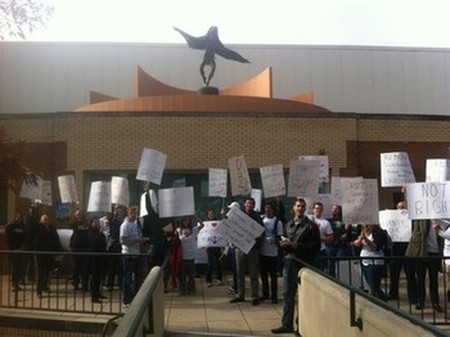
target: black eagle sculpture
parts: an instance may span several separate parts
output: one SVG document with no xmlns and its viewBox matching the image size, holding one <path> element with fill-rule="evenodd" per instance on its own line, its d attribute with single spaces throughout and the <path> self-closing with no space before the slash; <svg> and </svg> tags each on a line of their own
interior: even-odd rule
<svg viewBox="0 0 450 337">
<path fill-rule="evenodd" d="M 200 66 L 200 72 L 204 83 L 208 87 L 211 80 L 214 74 L 216 65 L 215 60 L 215 56 L 216 54 L 224 58 L 244 63 L 250 63 L 249 61 L 236 52 L 229 49 L 224 46 L 219 39 L 218 34 L 218 29 L 216 26 L 212 26 L 204 36 L 198 37 L 194 37 L 176 27 L 173 29 L 181 34 L 186 41 L 189 47 L 194 49 L 205 50 L 203 60 Z M 207 76 L 205 73 L 205 67 L 208 66 L 212 68 Z"/>
</svg>

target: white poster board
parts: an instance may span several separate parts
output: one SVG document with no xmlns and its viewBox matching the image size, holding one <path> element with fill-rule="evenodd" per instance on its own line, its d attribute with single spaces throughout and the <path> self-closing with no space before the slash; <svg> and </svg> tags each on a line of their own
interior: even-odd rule
<svg viewBox="0 0 450 337">
<path fill-rule="evenodd" d="M 136 178 L 138 180 L 150 182 L 160 186 L 162 177 L 166 162 L 167 155 L 161 152 L 152 149 L 144 148 L 142 153 L 138 170 Z"/>
<path fill-rule="evenodd" d="M 343 222 L 349 224 L 379 224 L 379 211 L 378 188 L 376 179 L 363 179 L 359 181 L 356 181 L 352 178 L 341 178 L 341 185 L 344 193 L 342 201 Z"/>
<path fill-rule="evenodd" d="M 41 195 L 39 199 L 42 204 L 45 205 L 51 206 L 52 204 L 52 186 L 51 181 L 45 180 L 43 180 L 42 183 Z"/>
<path fill-rule="evenodd" d="M 65 176 L 59 176 L 58 179 L 58 184 L 60 193 L 61 203 L 73 203 L 78 202 L 78 197 L 77 190 L 75 182 L 75 179 L 73 175 L 67 175 Z"/>
<path fill-rule="evenodd" d="M 91 183 L 89 199 L 88 203 L 87 212 L 111 212 L 111 183 L 109 182 L 96 181 Z"/>
<path fill-rule="evenodd" d="M 160 218 L 174 217 L 195 215 L 194 196 L 194 192 L 193 187 L 179 187 L 177 188 L 172 188 L 162 189 L 158 190 L 158 202 L 159 214 Z"/>
<path fill-rule="evenodd" d="M 288 188 L 288 197 L 296 197 L 300 196 L 307 197 L 312 197 L 318 194 L 319 188 L 319 174 L 320 164 L 318 161 L 304 160 L 292 160 L 290 163 L 289 177 Z"/>
<path fill-rule="evenodd" d="M 409 183 L 413 183 L 416 181 L 411 166 L 408 154 L 405 152 L 392 152 L 388 153 L 380 153 L 381 179 L 381 187 L 400 187 L 404 186 Z"/>
<path fill-rule="evenodd" d="M 112 204 L 121 205 L 127 207 L 129 206 L 129 184 L 128 179 L 123 177 L 113 176 L 111 180 L 111 202 Z"/>
<path fill-rule="evenodd" d="M 243 155 L 231 158 L 228 161 L 230 174 L 231 190 L 232 196 L 243 195 L 249 195 L 251 192 L 251 184 L 246 162 L 244 157 Z"/>
<path fill-rule="evenodd" d="M 29 184 L 24 180 L 22 184 L 21 189 L 19 196 L 22 198 L 33 200 L 39 200 L 41 199 L 42 189 L 43 179 L 38 177 L 36 181 L 36 184 L 30 183 Z"/>
<path fill-rule="evenodd" d="M 328 156 L 324 155 L 305 155 L 303 156 L 299 156 L 298 160 L 312 160 L 319 161 L 320 164 L 319 177 L 320 182 L 328 182 L 329 180 L 329 160 Z"/>
<path fill-rule="evenodd" d="M 450 182 L 430 182 L 426 183 L 420 183 L 408 184 L 406 193 L 408 209 L 408 214 L 410 219 L 445 219 L 450 218 Z"/>
<path fill-rule="evenodd" d="M 260 172 L 264 194 L 265 198 L 269 198 L 278 196 L 282 196 L 286 194 L 286 188 L 283 167 L 280 163 L 276 165 L 260 167 Z"/>
<path fill-rule="evenodd" d="M 208 191 L 208 197 L 220 197 L 225 198 L 227 195 L 227 169 L 215 168 L 209 168 Z"/>
<path fill-rule="evenodd" d="M 409 242 L 411 235 L 411 231 L 412 223 L 408 216 L 407 210 L 384 210 L 379 212 L 379 221 L 380 225 L 383 229 L 387 230 L 393 242 Z"/>
<path fill-rule="evenodd" d="M 218 229 L 221 225 L 221 221 L 203 221 L 204 226 L 199 232 L 197 236 L 197 248 L 210 247 L 226 247 L 228 243 L 227 237 L 221 233 Z"/>
<path fill-rule="evenodd" d="M 450 159 L 427 159 L 426 164 L 426 182 L 441 182 L 450 181 Z"/>
<path fill-rule="evenodd" d="M 263 193 L 261 189 L 252 189 L 251 194 L 251 199 L 252 197 L 255 201 L 255 206 L 254 210 L 257 212 L 261 212 L 262 202 L 263 197 Z"/>
<path fill-rule="evenodd" d="M 262 226 L 238 208 L 233 207 L 227 214 L 227 218 L 223 220 L 219 230 L 227 237 L 229 241 L 242 251 L 247 254 L 255 243 L 255 239 L 260 236 L 265 230 L 263 226 Z"/>
</svg>

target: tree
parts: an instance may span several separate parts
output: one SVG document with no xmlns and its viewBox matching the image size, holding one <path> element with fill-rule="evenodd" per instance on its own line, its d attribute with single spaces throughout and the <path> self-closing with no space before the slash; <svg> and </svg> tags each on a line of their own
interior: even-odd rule
<svg viewBox="0 0 450 337">
<path fill-rule="evenodd" d="M 25 40 L 27 34 L 31 33 L 39 26 L 43 26 L 50 17 L 53 12 L 53 7 L 48 5 L 43 4 L 41 0 L 0 0 L 0 40 L 5 40 L 6 37 L 18 37 Z"/>
<path fill-rule="evenodd" d="M 28 184 L 37 184 L 38 177 L 36 173 L 27 168 L 23 163 L 26 153 L 26 143 L 23 141 L 16 141 L 11 139 L 6 133 L 4 129 L 0 127 L 0 189 L 5 188 L 10 188 L 17 193 L 20 190 L 22 182 L 24 181 Z"/>
</svg>

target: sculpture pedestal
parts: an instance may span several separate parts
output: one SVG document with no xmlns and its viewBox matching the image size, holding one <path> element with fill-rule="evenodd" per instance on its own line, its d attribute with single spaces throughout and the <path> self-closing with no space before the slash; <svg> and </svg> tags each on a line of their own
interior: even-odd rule
<svg viewBox="0 0 450 337">
<path fill-rule="evenodd" d="M 215 87 L 205 86 L 207 87 L 203 87 L 198 90 L 198 93 L 206 95 L 218 95 L 219 93 L 219 89 L 216 87 Z"/>
</svg>

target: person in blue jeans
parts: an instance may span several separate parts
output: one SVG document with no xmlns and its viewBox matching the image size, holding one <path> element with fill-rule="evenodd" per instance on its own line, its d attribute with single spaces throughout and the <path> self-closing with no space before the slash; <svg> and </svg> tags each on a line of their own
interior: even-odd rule
<svg viewBox="0 0 450 337">
<path fill-rule="evenodd" d="M 294 219 L 285 224 L 283 230 L 283 235 L 280 242 L 280 246 L 285 252 L 283 274 L 283 310 L 281 326 L 270 331 L 275 334 L 286 333 L 290 333 L 294 332 L 294 325 L 295 297 L 298 285 L 297 284 L 298 273 L 303 266 L 302 261 L 312 265 L 315 261 L 321 245 L 320 232 L 318 226 L 311 221 L 305 214 L 306 206 L 306 201 L 302 198 L 295 198 L 293 205 Z"/>
</svg>

